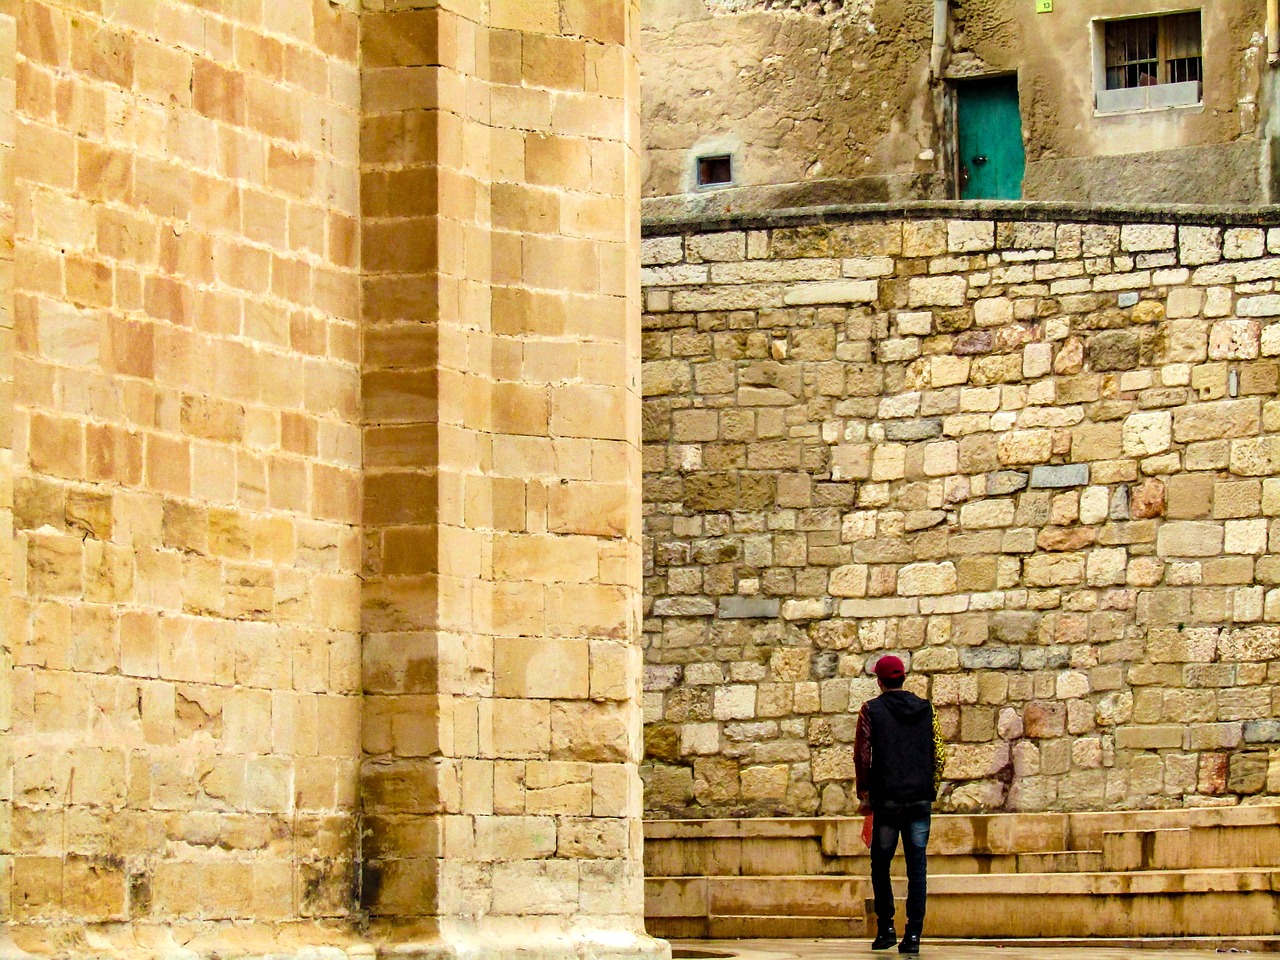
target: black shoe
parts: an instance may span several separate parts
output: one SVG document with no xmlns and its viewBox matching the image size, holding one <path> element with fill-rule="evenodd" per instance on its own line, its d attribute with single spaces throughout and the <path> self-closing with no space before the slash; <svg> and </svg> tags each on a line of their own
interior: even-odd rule
<svg viewBox="0 0 1280 960">
<path fill-rule="evenodd" d="M 921 931 L 908 926 L 905 932 L 901 942 L 898 946 L 899 952 L 903 954 L 918 954 L 920 950 Z"/>
<path fill-rule="evenodd" d="M 872 950 L 886 950 L 892 947 L 897 941 L 897 936 L 894 926 L 891 922 L 878 928 L 878 932 L 872 944 Z"/>
</svg>

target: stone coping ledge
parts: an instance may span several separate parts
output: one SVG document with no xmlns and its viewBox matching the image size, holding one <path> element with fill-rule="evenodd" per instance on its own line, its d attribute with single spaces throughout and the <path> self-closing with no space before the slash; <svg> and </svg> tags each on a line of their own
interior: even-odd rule
<svg viewBox="0 0 1280 960">
<path fill-rule="evenodd" d="M 683 198 L 656 198 L 646 201 L 641 236 L 652 237 L 744 230 L 758 230 L 894 220 L 949 219 L 1099 223 L 1149 223 L 1218 226 L 1280 227 L 1280 205 L 1256 207 L 1183 205 L 1103 205 L 1041 201 L 915 201 L 888 203 L 838 204 L 757 210 L 691 209 L 704 204 L 707 198 L 697 196 L 690 201 Z M 653 200 L 662 200 L 666 208 L 684 208 L 687 212 L 667 213 Z M 682 204 L 664 202 L 678 199 Z"/>
</svg>

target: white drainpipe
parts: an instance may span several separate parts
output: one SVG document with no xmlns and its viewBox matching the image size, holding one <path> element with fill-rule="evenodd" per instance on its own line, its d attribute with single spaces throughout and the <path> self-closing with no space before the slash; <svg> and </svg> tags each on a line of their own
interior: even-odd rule
<svg viewBox="0 0 1280 960">
<path fill-rule="evenodd" d="M 948 0 L 934 0 L 933 39 L 930 62 L 931 77 L 936 80 L 941 78 L 945 50 L 948 19 Z M 1280 0 L 1269 0 L 1273 15 L 1280 4 Z M 1275 34 L 1269 29 L 1268 35 L 1270 39 Z M 1280 58 L 1280 47 L 1277 47 L 1277 57 Z"/>
<path fill-rule="evenodd" d="M 1267 32 L 1268 54 L 1267 63 L 1273 66 L 1280 62 L 1280 0 L 1268 0 L 1267 7 Z"/>
</svg>

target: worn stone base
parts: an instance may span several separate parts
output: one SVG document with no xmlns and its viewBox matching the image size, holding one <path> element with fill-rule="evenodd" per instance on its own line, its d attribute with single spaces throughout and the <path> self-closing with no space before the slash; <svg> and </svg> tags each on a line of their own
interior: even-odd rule
<svg viewBox="0 0 1280 960">
<path fill-rule="evenodd" d="M 1187 938 L 1197 936 L 1271 938 L 1280 936 L 1280 805 L 1178 809 L 1174 810 L 934 816 L 930 840 L 928 937 L 997 939 L 1099 937 Z M 646 826 L 646 902 L 649 930 L 673 938 L 794 938 L 866 936 L 874 920 L 867 851 L 861 840 L 861 818 L 650 821 Z M 894 864 L 896 898 L 906 897 L 900 857 Z M 991 903 L 1022 903 L 1019 910 L 991 910 Z"/>
<path fill-rule="evenodd" d="M 664 941 L 624 929 L 559 929 L 537 917 L 502 930 L 434 929 L 434 924 L 411 928 L 361 930 L 350 924 L 317 922 L 283 924 L 219 922 L 173 924 L 16 924 L 0 930 L 0 960 L 115 960 L 159 960 L 229 960 L 236 957 L 245 960 L 335 960 L 382 957 L 446 960 L 516 958 L 523 960 L 670 960 L 670 946 Z"/>
<path fill-rule="evenodd" d="M 1027 162 L 1023 194 L 1026 199 L 1091 203 L 1206 204 L 1257 204 L 1266 202 L 1260 174 L 1261 153 L 1257 141 L 1232 143 L 1110 156 L 1061 158 Z"/>
</svg>

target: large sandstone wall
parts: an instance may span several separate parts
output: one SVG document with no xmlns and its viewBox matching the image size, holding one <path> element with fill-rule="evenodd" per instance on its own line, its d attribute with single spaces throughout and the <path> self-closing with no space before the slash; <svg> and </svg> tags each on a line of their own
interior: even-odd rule
<svg viewBox="0 0 1280 960">
<path fill-rule="evenodd" d="M 345 916 L 351 907 L 359 740 L 359 354 L 356 232 L 358 85 L 355 13 L 338 4 L 80 4 L 29 0 L 17 10 L 14 500 L 12 803 L 5 834 L 12 920 L 50 933 L 91 921 L 288 920 Z"/>
<path fill-rule="evenodd" d="M 0 10 L 0 451 L 13 421 L 13 598 L 1 663 L 0 951 L 25 956 L 371 956 L 378 950 L 426 955 L 662 956 L 666 948 L 644 936 L 640 844 L 641 656 L 638 79 L 635 0 L 351 2 L 306 0 L 92 3 L 34 0 Z M 8 517 L 8 455 L 0 453 L 0 529 Z M 13 337 L 9 338 L 9 231 L 15 231 Z M 16 132 L 6 120 L 17 74 Z"/>
<path fill-rule="evenodd" d="M 934 700 L 951 746 L 941 810 L 1089 810 L 1251 802 L 1280 793 L 1280 321 L 1280 228 L 1140 215 L 1104 221 L 1086 211 L 952 208 L 906 214 L 652 225 L 645 243 L 646 805 L 652 817 L 852 814 L 852 743 L 858 706 L 877 691 L 868 668 L 884 652 L 901 654 L 911 667 L 910 687 Z"/>
<path fill-rule="evenodd" d="M 13 570 L 12 529 L 13 293 L 14 180 L 13 171 L 16 53 L 16 25 L 14 4 L 0 5 L 0 804 L 12 807 L 12 755 L 8 747 L 13 729 L 13 636 L 11 596 Z M 0 871 L 0 914 L 8 915 L 10 908 L 10 887 L 7 871 Z M 7 845 L 0 843 L 0 856 L 7 854 Z"/>
<path fill-rule="evenodd" d="M 640 589 L 637 68 L 631 48 L 639 17 L 637 3 L 586 1 L 444 5 L 426 1 L 364 16 L 363 160 L 365 537 L 364 773 L 366 857 L 361 895 L 384 941 L 410 944 L 439 937 L 459 948 L 560 952 L 571 935 L 584 951 L 656 951 L 643 937 L 640 811 Z"/>
</svg>

